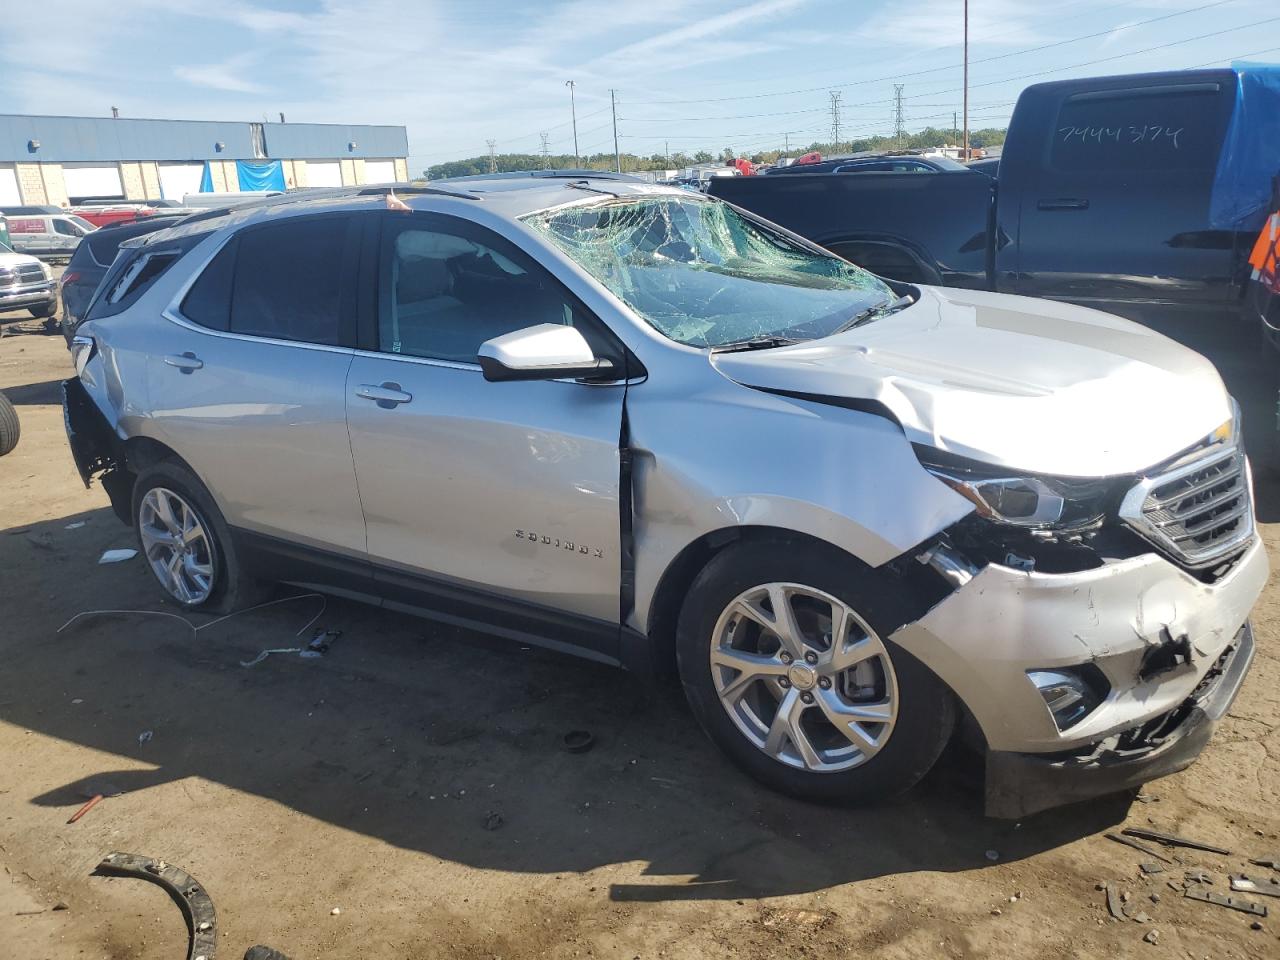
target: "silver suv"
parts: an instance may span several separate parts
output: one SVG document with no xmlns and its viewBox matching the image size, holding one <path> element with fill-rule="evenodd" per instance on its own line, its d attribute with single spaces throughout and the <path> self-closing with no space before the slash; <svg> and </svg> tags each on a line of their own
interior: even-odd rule
<svg viewBox="0 0 1280 960">
<path fill-rule="evenodd" d="M 242 607 L 264 579 L 326 589 L 654 674 L 675 665 L 699 723 L 736 764 L 772 787 L 804 797 L 867 800 L 893 795 L 921 778 L 960 729 L 986 753 L 988 812 L 1005 817 L 1131 786 L 1189 765 L 1236 694 L 1254 654 L 1248 617 L 1267 577 L 1234 404 L 1208 361 L 1149 330 L 1092 310 L 1017 297 L 888 283 L 786 231 L 717 200 L 623 178 L 543 175 L 451 181 L 407 195 L 289 199 L 204 215 L 125 245 L 79 328 L 66 398 L 69 439 L 85 481 L 98 474 L 168 599 L 188 609 Z"/>
</svg>

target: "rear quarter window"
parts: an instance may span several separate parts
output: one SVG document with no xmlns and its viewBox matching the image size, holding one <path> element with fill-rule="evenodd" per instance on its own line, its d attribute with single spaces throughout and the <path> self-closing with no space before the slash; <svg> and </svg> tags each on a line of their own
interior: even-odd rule
<svg viewBox="0 0 1280 960">
<path fill-rule="evenodd" d="M 1227 111 L 1217 83 L 1165 90 L 1095 91 L 1070 96 L 1062 103 L 1050 138 L 1049 165 L 1062 172 L 1213 171 L 1220 150 Z"/>
</svg>

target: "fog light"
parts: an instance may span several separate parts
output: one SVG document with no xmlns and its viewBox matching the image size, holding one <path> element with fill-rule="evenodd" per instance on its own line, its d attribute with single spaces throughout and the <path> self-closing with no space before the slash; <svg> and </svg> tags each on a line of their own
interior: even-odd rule
<svg viewBox="0 0 1280 960">
<path fill-rule="evenodd" d="M 1079 668 L 1031 671 L 1027 675 L 1042 696 L 1059 730 L 1064 731 L 1079 722 L 1099 705 L 1107 688 L 1105 680 L 1095 666 L 1087 665 Z"/>
</svg>

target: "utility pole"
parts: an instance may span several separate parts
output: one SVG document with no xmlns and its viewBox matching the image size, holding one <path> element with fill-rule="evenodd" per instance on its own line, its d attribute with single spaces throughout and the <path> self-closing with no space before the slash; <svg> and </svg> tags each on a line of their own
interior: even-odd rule
<svg viewBox="0 0 1280 960">
<path fill-rule="evenodd" d="M 575 167 L 580 168 L 581 163 L 576 125 L 575 81 L 571 80 L 566 80 L 565 85 L 570 89 L 571 101 L 571 114 L 573 126 L 573 130 L 575 161 Z"/>
<path fill-rule="evenodd" d="M 833 89 L 830 93 L 831 126 L 832 148 L 833 153 L 839 153 L 840 135 L 840 111 L 841 93 Z"/>
<path fill-rule="evenodd" d="M 789 154 L 789 133 L 784 133 L 784 144 L 783 157 L 787 157 Z"/>
<path fill-rule="evenodd" d="M 486 142 L 488 148 L 489 166 L 489 173 L 497 173 L 495 150 L 496 146 L 496 140 L 489 138 Z"/>
<path fill-rule="evenodd" d="M 541 152 L 543 159 L 543 169 L 549 168 L 549 134 L 546 130 L 540 133 L 541 143 Z"/>
<path fill-rule="evenodd" d="M 622 174 L 620 154 L 618 143 L 616 106 L 616 91 L 610 88 L 613 131 L 615 150 L 616 173 Z"/>
<path fill-rule="evenodd" d="M 904 126 L 902 100 L 904 84 L 894 84 L 894 98 L 895 106 L 894 129 L 895 138 L 898 149 L 902 149 L 902 140 L 904 133 Z"/>
<path fill-rule="evenodd" d="M 953 136 L 952 140 L 954 144 L 959 139 L 958 126 L 958 114 L 953 110 Z"/>
<path fill-rule="evenodd" d="M 962 161 L 968 162 L 969 157 L 969 127 L 968 94 L 969 89 L 968 78 L 968 41 L 969 33 L 968 0 L 964 0 L 964 23 L 963 30 L 964 34 L 963 49 L 963 130 Z"/>
<path fill-rule="evenodd" d="M 670 169 L 670 162 L 669 141 L 664 141 L 664 161 L 665 165 L 664 169 Z"/>
</svg>

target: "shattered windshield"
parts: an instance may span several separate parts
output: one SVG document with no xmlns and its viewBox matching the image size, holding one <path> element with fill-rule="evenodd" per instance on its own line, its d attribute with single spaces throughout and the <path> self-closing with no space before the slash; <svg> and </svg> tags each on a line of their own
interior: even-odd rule
<svg viewBox="0 0 1280 960">
<path fill-rule="evenodd" d="M 525 222 L 550 240 L 664 335 L 685 345 L 714 347 L 771 337 L 799 340 L 828 336 L 863 311 L 894 298 L 893 292 L 875 276 L 834 256 L 813 252 L 747 219 L 727 204 L 709 199 L 663 195 L 559 208 L 526 216 Z"/>
</svg>

